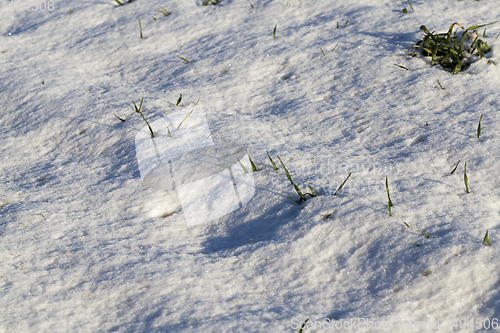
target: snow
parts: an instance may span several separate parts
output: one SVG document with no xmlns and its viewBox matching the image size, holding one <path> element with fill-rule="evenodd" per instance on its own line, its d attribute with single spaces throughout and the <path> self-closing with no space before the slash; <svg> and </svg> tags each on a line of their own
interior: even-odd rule
<svg viewBox="0 0 500 333">
<path fill-rule="evenodd" d="M 119 7 L 115 1 L 55 1 L 53 10 L 16 10 L 11 0 L 0 1 L 0 332 L 296 332 L 305 319 L 310 318 L 304 332 L 337 331 L 322 324 L 356 322 L 344 331 L 411 331 L 405 324 L 424 323 L 412 331 L 477 331 L 476 323 L 497 322 L 500 315 L 500 266 L 498 262 L 500 126 L 499 118 L 500 24 L 488 25 L 484 39 L 493 50 L 458 75 L 449 74 L 423 57 L 407 58 L 406 52 L 421 36 L 420 26 L 443 33 L 454 21 L 466 26 L 497 21 L 499 1 L 414 0 L 412 12 L 406 1 L 249 0 L 225 0 L 213 7 L 194 0 L 149 1 L 137 0 Z M 244 181 L 251 200 L 240 198 L 239 206 L 228 206 L 230 213 L 190 228 L 176 188 L 157 175 L 151 183 L 143 184 L 141 156 L 148 151 L 135 149 L 139 132 L 148 140 L 149 131 L 132 106 L 144 97 L 142 112 L 165 139 L 165 122 L 176 123 L 200 101 L 210 133 L 214 143 L 246 146 L 258 170 Z M 299 199 L 276 156 L 280 156 L 296 183 L 307 193 L 306 180 L 318 195 L 298 205 L 285 196 Z M 218 199 L 230 189 L 228 177 L 221 179 L 220 191 L 206 192 Z M 232 181 L 246 177 L 235 160 Z M 391 217 L 387 209 L 386 176 L 393 204 Z M 470 193 L 465 193 L 463 173 L 466 162 Z M 375 329 L 359 324 L 370 320 L 384 324 Z M 206 193 L 193 187 L 186 189 L 187 197 Z M 351 171 L 351 176 L 337 196 L 333 194 Z M 476 128 L 483 113 L 481 137 L 476 138 Z M 481 244 L 488 229 L 491 246 Z M 162 7 L 172 13 L 168 17 L 154 10 Z M 277 175 L 266 152 L 278 163 Z M 449 174 L 460 159 L 456 173 Z M 140 39 L 139 18 L 144 38 Z M 249 159 L 241 160 L 250 169 Z M 28 1 L 14 0 L 18 6 Z"/>
</svg>

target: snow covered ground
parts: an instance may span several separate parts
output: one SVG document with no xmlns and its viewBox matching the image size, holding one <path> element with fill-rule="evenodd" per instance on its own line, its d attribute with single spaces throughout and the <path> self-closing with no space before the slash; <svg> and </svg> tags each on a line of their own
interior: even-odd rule
<svg viewBox="0 0 500 333">
<path fill-rule="evenodd" d="M 420 25 L 444 33 L 454 21 L 466 26 L 493 22 L 499 18 L 499 0 L 413 0 L 413 12 L 406 1 L 249 0 L 223 0 L 215 6 L 202 6 L 200 0 L 136 1 L 120 6 L 112 0 L 56 1 L 42 11 L 43 1 L 25 0 L 0 0 L 0 332 L 294 332 L 309 317 L 305 332 L 342 331 L 371 332 L 482 331 L 486 323 L 492 331 L 500 316 L 500 252 L 497 231 L 500 227 L 500 99 L 500 23 L 486 27 L 485 40 L 493 50 L 457 76 L 429 64 L 429 58 L 405 56 L 409 48 L 423 36 Z M 146 124 L 132 106 L 144 96 L 143 114 L 152 122 L 179 110 L 192 108 L 200 98 L 214 142 L 237 142 L 246 146 L 259 171 L 254 173 L 255 195 L 244 207 L 213 221 L 189 228 L 176 192 L 143 186 L 136 156 L 135 137 Z M 276 162 L 279 154 L 294 180 L 305 191 L 307 181 L 318 195 L 298 205 L 285 196 L 299 199 L 280 164 L 277 175 L 267 156 L 266 149 Z M 393 204 L 391 217 L 387 208 L 386 176 Z M 351 171 L 351 177 L 336 197 L 333 193 Z M 464 162 L 467 166 L 469 193 L 464 192 Z M 483 113 L 481 137 L 476 138 L 476 129 Z M 488 229 L 491 246 L 481 244 Z M 167 17 L 155 10 L 163 8 L 172 13 Z M 449 174 L 460 159 L 456 173 Z M 144 38 L 140 39 L 139 18 Z"/>
</svg>

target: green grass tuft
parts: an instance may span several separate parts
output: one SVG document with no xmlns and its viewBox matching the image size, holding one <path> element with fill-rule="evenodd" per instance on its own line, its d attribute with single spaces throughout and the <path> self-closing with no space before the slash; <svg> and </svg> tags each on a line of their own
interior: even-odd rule
<svg viewBox="0 0 500 333">
<path fill-rule="evenodd" d="M 300 204 L 305 201 L 306 201 L 306 197 L 305 196 L 306 194 L 312 197 L 316 197 L 316 194 L 312 188 L 308 183 L 308 185 L 312 193 L 307 193 L 303 194 L 299 187 L 294 183 L 290 174 L 286 168 L 283 162 L 279 156 L 277 156 L 281 163 L 285 171 L 285 173 L 287 177 L 292 184 L 293 186 L 300 198 L 299 200 L 296 200 L 288 196 L 287 197 L 292 200 Z"/>
<path fill-rule="evenodd" d="M 467 51 L 471 56 L 476 51 L 480 58 L 484 57 L 484 54 L 490 50 L 489 46 L 477 36 L 468 31 L 470 31 L 499 22 L 497 21 L 491 23 L 471 26 L 466 29 L 458 23 L 453 23 L 450 27 L 447 33 L 436 34 L 429 31 L 423 24 L 420 28 L 426 35 L 412 47 L 421 48 L 423 56 L 431 56 L 431 66 L 438 64 L 445 69 L 450 71 L 455 75 L 466 66 L 463 62 L 465 55 L 464 45 L 467 36 L 472 36 L 474 39 Z M 463 29 L 464 32 L 459 42 L 457 35 L 452 33 L 453 28 L 456 24 Z"/>
</svg>

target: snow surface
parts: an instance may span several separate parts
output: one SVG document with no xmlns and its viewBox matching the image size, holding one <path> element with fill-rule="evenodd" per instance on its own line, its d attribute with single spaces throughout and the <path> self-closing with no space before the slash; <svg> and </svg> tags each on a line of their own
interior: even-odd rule
<svg viewBox="0 0 500 333">
<path fill-rule="evenodd" d="M 15 10 L 10 0 L 1 0 L 0 5 L 0 332 L 297 332 L 299 324 L 309 317 L 305 332 L 320 332 L 320 323 L 344 323 L 358 317 L 395 325 L 391 331 L 480 331 L 472 326 L 452 327 L 454 318 L 482 322 L 500 317 L 500 270 L 498 241 L 500 190 L 500 123 L 499 119 L 500 47 L 500 24 L 488 26 L 484 39 L 493 50 L 460 74 L 452 75 L 422 57 L 407 58 L 406 52 L 421 36 L 420 25 L 444 33 L 454 21 L 466 26 L 496 21 L 499 16 L 500 0 L 413 0 L 413 12 L 406 1 L 251 0 L 224 0 L 217 5 L 204 7 L 196 0 L 136 1 L 119 6 L 113 0 L 55 1 L 53 11 Z M 152 122 L 201 101 L 214 142 L 237 142 L 246 146 L 259 171 L 254 173 L 255 195 L 244 207 L 211 222 L 188 228 L 177 193 L 143 186 L 136 156 L 135 136 L 146 125 L 132 105 L 144 96 L 143 113 Z M 298 205 L 285 196 L 298 197 L 275 156 L 279 155 L 304 192 L 307 181 L 319 195 Z M 392 216 L 388 215 L 385 176 L 388 180 L 392 202 Z M 277 175 L 265 154 L 267 149 L 280 168 Z M 344 331 L 374 332 L 383 330 L 359 326 Z M 466 161 L 470 193 L 465 193 L 463 170 Z M 351 171 L 351 177 L 338 195 L 332 194 Z M 415 330 L 400 325 L 419 321 L 426 325 Z M 476 139 L 477 124 L 482 113 L 482 135 Z M 492 246 L 481 244 L 487 229 Z M 162 7 L 172 13 L 167 17 L 154 10 Z M 179 107 L 174 106 L 180 94 L 184 97 Z M 145 38 L 139 38 L 139 18 Z M 449 174 L 459 159 L 457 172 Z M 440 327 L 428 326 L 439 319 Z"/>
</svg>

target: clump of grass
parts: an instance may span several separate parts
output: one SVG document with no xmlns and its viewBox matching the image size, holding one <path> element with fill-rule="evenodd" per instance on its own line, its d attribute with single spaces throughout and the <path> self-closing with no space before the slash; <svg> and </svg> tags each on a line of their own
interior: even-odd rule
<svg viewBox="0 0 500 333">
<path fill-rule="evenodd" d="M 482 243 L 487 246 L 490 246 L 490 243 L 488 234 L 488 230 L 487 230 Z"/>
<path fill-rule="evenodd" d="M 460 162 L 460 160 L 459 160 L 454 168 L 451 172 L 450 174 L 453 174 L 456 170 Z"/>
<path fill-rule="evenodd" d="M 334 194 L 334 196 L 340 191 L 345 184 L 351 175 L 353 173 L 351 172 L 344 181 L 338 188 Z"/>
<path fill-rule="evenodd" d="M 477 130 L 477 137 L 478 139 L 481 133 L 481 122 L 483 115 L 482 113 L 479 120 L 479 122 Z"/>
<path fill-rule="evenodd" d="M 275 163 L 269 154 L 270 153 L 266 150 L 268 156 L 271 163 L 274 168 L 275 171 L 278 175 L 278 169 Z"/>
<path fill-rule="evenodd" d="M 466 173 L 466 164 L 465 162 L 464 169 L 464 181 L 465 185 L 466 193 L 469 193 L 468 182 L 468 177 Z"/>
<path fill-rule="evenodd" d="M 479 25 L 475 25 L 465 28 L 458 23 L 453 23 L 450 27 L 447 33 L 436 34 L 429 31 L 423 24 L 420 28 L 426 35 L 412 47 L 421 48 L 423 56 L 431 56 L 431 66 L 438 64 L 445 69 L 450 71 L 455 75 L 466 66 L 463 61 L 466 56 L 464 46 L 467 35 L 474 38 L 473 42 L 469 45 L 467 53 L 473 55 L 476 50 L 481 59 L 486 52 L 490 51 L 490 47 L 483 41 L 469 31 L 499 22 L 498 21 L 490 23 Z M 451 33 L 456 24 L 464 30 L 460 42 L 455 34 Z M 409 52 L 408 55 L 412 56 L 416 55 Z"/>
<path fill-rule="evenodd" d="M 155 137 L 155 134 L 141 111 L 144 98 L 145 97 L 142 97 L 139 108 L 137 106 L 135 102 L 133 100 L 132 102 L 134 106 L 136 112 L 140 114 L 141 115 L 143 119 L 146 123 L 151 133 L 151 136 L 152 138 Z"/>
<path fill-rule="evenodd" d="M 294 183 L 290 174 L 286 168 L 283 162 L 279 156 L 277 156 L 281 163 L 285 171 L 285 173 L 290 182 L 291 182 L 300 198 L 299 200 L 294 199 L 288 196 L 287 197 L 292 200 L 300 204 L 305 201 L 306 201 L 306 199 L 305 195 L 310 195 L 308 196 L 314 197 L 317 195 L 309 184 L 307 184 L 312 193 L 307 193 L 303 194 L 299 187 Z"/>
<path fill-rule="evenodd" d="M 391 202 L 390 196 L 388 184 L 388 179 L 386 176 L 386 189 L 388 197 L 388 207 L 389 215 L 392 216 L 391 208 L 393 205 L 392 200 Z"/>
<path fill-rule="evenodd" d="M 212 5 L 216 5 L 222 1 L 220 0 L 206 0 L 202 2 L 202 5 L 205 6 Z"/>
</svg>

